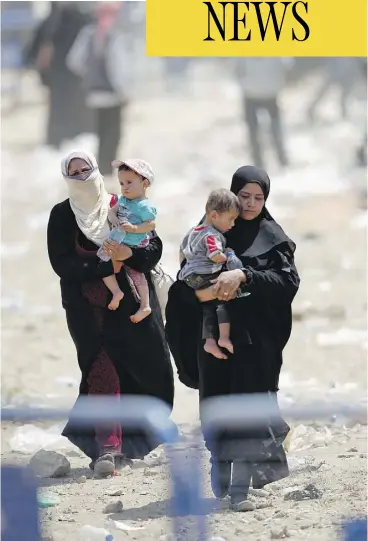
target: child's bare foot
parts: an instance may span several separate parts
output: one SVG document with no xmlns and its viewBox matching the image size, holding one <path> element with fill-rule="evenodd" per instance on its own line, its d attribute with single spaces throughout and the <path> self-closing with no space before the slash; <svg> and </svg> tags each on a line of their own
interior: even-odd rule
<svg viewBox="0 0 368 541">
<path fill-rule="evenodd" d="M 124 296 L 124 293 L 120 290 L 114 293 L 111 301 L 108 306 L 109 309 L 112 310 L 116 310 Z"/>
<path fill-rule="evenodd" d="M 221 351 L 216 342 L 214 339 L 206 339 L 206 341 L 204 345 L 204 350 L 208 353 L 219 359 L 227 359 L 227 356 Z"/>
<path fill-rule="evenodd" d="M 226 349 L 227 350 L 231 353 L 233 354 L 234 352 L 234 348 L 232 343 L 230 339 L 221 339 L 221 337 L 218 341 L 218 345 L 222 348 Z"/>
<path fill-rule="evenodd" d="M 137 323 L 141 321 L 151 314 L 151 308 L 149 307 L 145 307 L 147 308 L 141 308 L 133 315 L 130 318 L 133 323 Z"/>
</svg>

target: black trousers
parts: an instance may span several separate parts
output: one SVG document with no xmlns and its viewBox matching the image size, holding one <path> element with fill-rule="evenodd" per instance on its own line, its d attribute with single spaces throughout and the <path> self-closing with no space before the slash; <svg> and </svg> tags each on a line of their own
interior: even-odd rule
<svg viewBox="0 0 368 541">
<path fill-rule="evenodd" d="M 219 325 L 225 323 L 230 323 L 230 321 L 226 305 L 220 301 L 216 300 L 201 303 L 202 313 L 202 339 L 206 340 L 206 339 L 211 338 L 218 339 L 219 333 Z M 195 290 L 202 290 L 212 286 L 212 282 L 210 281 L 220 276 L 220 271 L 212 274 L 196 274 L 194 273 L 188 276 L 184 280 L 188 286 Z"/>
<path fill-rule="evenodd" d="M 230 323 L 230 319 L 228 313 L 225 303 L 216 300 L 214 301 L 203 302 L 201 305 L 202 309 L 202 339 L 207 340 L 205 339 L 212 338 L 217 339 L 219 335 L 219 325 L 225 323 Z"/>
<path fill-rule="evenodd" d="M 113 107 L 96 109 L 96 130 L 99 142 L 98 151 L 98 162 L 100 171 L 102 175 L 110 175 L 112 170 L 111 163 L 115 158 L 116 160 L 122 133 L 121 126 L 123 119 L 124 106 L 119 105 Z"/>
<path fill-rule="evenodd" d="M 259 130 L 259 123 L 258 114 L 262 111 L 266 111 L 270 118 L 271 126 L 271 132 L 272 140 L 275 152 L 280 165 L 286 166 L 288 162 L 285 149 L 281 123 L 281 119 L 280 110 L 276 98 L 270 99 L 257 99 L 244 97 L 244 111 L 246 124 L 248 128 L 252 157 L 255 166 L 265 168 L 263 156 L 264 148 L 263 150 Z"/>
</svg>

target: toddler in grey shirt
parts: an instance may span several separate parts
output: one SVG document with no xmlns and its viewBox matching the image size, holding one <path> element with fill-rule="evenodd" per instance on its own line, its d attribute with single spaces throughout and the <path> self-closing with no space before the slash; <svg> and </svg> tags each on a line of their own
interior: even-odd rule
<svg viewBox="0 0 368 541">
<path fill-rule="evenodd" d="M 240 206 L 237 196 L 228 189 L 219 189 L 211 192 L 206 205 L 206 215 L 204 221 L 199 225 L 191 229 L 184 238 L 180 248 L 180 264 L 184 262 L 178 277 L 194 290 L 205 289 L 213 285 L 212 281 L 218 277 L 228 260 L 226 245 L 224 234 L 232 228 L 240 211 Z M 218 358 L 228 358 L 220 348 L 226 349 L 233 354 L 233 345 L 230 338 L 230 321 L 225 303 L 216 300 L 201 303 L 203 314 L 202 337 L 205 341 L 204 350 Z M 237 266 L 242 267 L 240 259 Z M 233 261 L 236 256 L 232 256 Z"/>
</svg>

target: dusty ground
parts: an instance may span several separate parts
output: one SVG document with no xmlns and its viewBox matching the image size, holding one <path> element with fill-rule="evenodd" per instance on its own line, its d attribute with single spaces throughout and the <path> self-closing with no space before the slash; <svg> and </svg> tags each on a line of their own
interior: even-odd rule
<svg viewBox="0 0 368 541">
<path fill-rule="evenodd" d="M 365 172 L 351 168 L 352 148 L 359 140 L 362 115 L 359 103 L 353 102 L 351 122 L 335 122 L 335 104 L 333 95 L 324 113 L 326 123 L 308 131 L 300 122 L 308 84 L 285 93 L 284 105 L 287 116 L 287 131 L 293 166 L 284 173 L 278 171 L 271 154 L 269 171 L 273 184 L 269 208 L 297 244 L 297 263 L 303 284 L 295 302 L 293 335 L 286 349 L 280 396 L 286 404 L 319 400 L 364 401 L 366 393 L 366 297 L 366 231 L 367 217 L 361 192 L 365 182 Z M 45 246 L 45 228 L 50 207 L 66 195 L 58 170 L 60 157 L 40 147 L 44 118 L 44 107 L 34 106 L 2 120 L 2 404 L 72 405 L 79 377 L 73 345 L 67 332 L 64 315 L 60 306 L 58 281 L 49 266 Z M 201 214 L 206 195 L 212 187 L 229 185 L 232 172 L 249 158 L 238 116 L 238 96 L 233 85 L 196 85 L 191 96 L 178 99 L 154 95 L 149 101 L 143 97 L 131 108 L 126 129 L 125 155 L 142 155 L 154 165 L 158 180 L 151 196 L 160 212 L 159 231 L 165 243 L 164 263 L 174 274 L 178 242 L 188 228 Z M 335 540 L 341 518 L 366 514 L 366 429 L 360 423 L 329 419 L 313 425 L 303 435 L 303 427 L 297 426 L 290 453 L 293 470 L 291 477 L 272 486 L 267 497 L 252 495 L 257 511 L 236 515 L 228 511 L 228 503 L 218 504 L 210 496 L 207 461 L 202 468 L 206 488 L 205 493 L 214 512 L 210 520 L 214 534 L 227 540 L 244 539 L 247 534 L 262 541 L 283 534 L 278 530 L 286 525 L 290 539 Z M 117 539 L 157 539 L 169 530 L 167 506 L 170 488 L 168 468 L 163 451 L 159 449 L 154 455 L 124 471 L 121 477 L 107 480 L 91 479 L 86 457 L 71 455 L 72 473 L 68 478 L 42 482 L 60 496 L 60 504 L 42 513 L 42 522 L 46 532 L 61 541 L 77 539 L 77 529 L 84 524 L 103 526 L 107 516 L 101 513 L 106 504 L 120 498 L 125 510 L 113 518 L 145 529 L 126 532 L 113 531 Z M 173 417 L 186 437 L 184 455 L 198 451 L 202 444 L 192 442 L 193 429 L 198 425 L 197 394 L 177 383 Z M 17 427 L 3 425 L 2 460 L 7 463 L 26 463 L 30 456 L 10 450 L 11 436 Z M 320 499 L 297 502 L 284 500 L 285 490 L 311 483 L 321 491 Z M 122 496 L 113 497 L 107 494 L 121 488 Z M 76 482 L 83 474 L 88 477 L 85 483 Z M 184 539 L 194 539 L 187 530 Z"/>
</svg>

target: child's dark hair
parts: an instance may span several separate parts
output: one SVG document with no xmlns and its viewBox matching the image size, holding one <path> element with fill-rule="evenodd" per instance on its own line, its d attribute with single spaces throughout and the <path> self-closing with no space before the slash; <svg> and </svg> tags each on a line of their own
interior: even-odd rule
<svg viewBox="0 0 368 541">
<path fill-rule="evenodd" d="M 239 215 L 241 211 L 241 206 L 239 202 L 238 198 L 234 193 L 227 189 L 218 189 L 212 191 L 209 196 L 206 205 L 206 214 L 208 214 L 212 211 L 215 211 L 221 214 L 227 212 L 236 211 Z"/>
<path fill-rule="evenodd" d="M 118 172 L 123 171 L 131 171 L 136 174 L 142 179 L 140 180 L 147 180 L 146 178 L 135 171 L 125 164 L 119 165 Z"/>
</svg>

